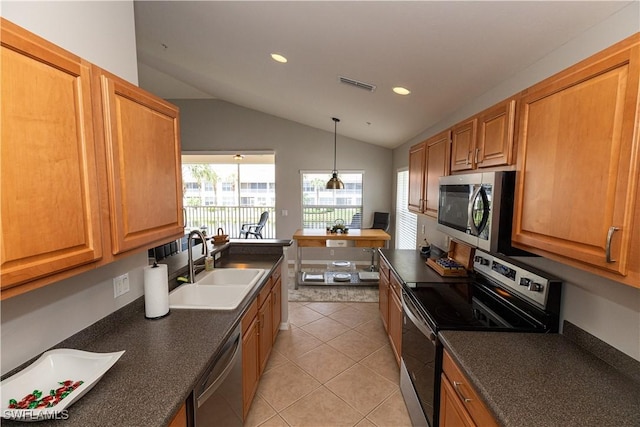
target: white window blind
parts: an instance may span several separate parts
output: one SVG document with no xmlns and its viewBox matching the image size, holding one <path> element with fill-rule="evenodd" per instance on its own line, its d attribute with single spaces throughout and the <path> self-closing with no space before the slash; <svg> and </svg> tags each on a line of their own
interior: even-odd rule
<svg viewBox="0 0 640 427">
<path fill-rule="evenodd" d="M 408 209 L 408 190 L 409 174 L 408 170 L 402 170 L 397 172 L 396 207 L 396 222 L 395 245 L 396 249 L 416 249 L 417 229 L 417 215 L 412 213 Z"/>
</svg>

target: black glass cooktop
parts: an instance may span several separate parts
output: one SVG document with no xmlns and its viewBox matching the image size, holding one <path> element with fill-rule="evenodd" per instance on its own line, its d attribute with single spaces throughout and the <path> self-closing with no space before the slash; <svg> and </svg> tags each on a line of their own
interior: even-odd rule
<svg viewBox="0 0 640 427">
<path fill-rule="evenodd" d="M 544 331 L 547 323 L 549 314 L 537 309 L 531 305 L 490 282 L 476 281 L 465 283 L 441 284 L 421 284 L 411 285 L 405 290 L 418 305 L 421 310 L 436 331 L 448 329 L 475 330 L 497 329 L 529 331 Z"/>
</svg>

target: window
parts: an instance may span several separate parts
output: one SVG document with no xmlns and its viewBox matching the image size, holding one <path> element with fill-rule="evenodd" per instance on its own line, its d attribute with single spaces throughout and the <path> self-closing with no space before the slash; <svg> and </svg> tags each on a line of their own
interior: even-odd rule
<svg viewBox="0 0 640 427">
<path fill-rule="evenodd" d="M 340 173 L 339 177 L 343 181 L 345 189 L 339 190 L 326 190 L 326 183 L 331 177 L 331 173 L 311 172 L 301 172 L 302 202 L 302 227 L 309 229 L 322 229 L 335 224 L 337 220 L 342 220 L 346 226 L 359 227 L 359 221 L 354 222 L 353 218 L 361 218 L 362 210 L 362 196 L 363 172 L 356 172 Z"/>
<path fill-rule="evenodd" d="M 396 205 L 396 222 L 395 245 L 396 249 L 416 249 L 417 233 L 417 215 L 412 213 L 408 209 L 408 190 L 409 174 L 408 170 L 402 170 L 397 172 Z"/>
<path fill-rule="evenodd" d="M 273 154 L 246 154 L 242 161 L 234 160 L 231 154 L 187 154 L 182 156 L 182 166 L 186 228 L 206 228 L 209 233 L 214 233 L 221 227 L 225 233 L 237 238 L 242 224 L 257 222 L 264 211 L 269 212 L 269 219 L 262 233 L 264 238 L 275 238 L 275 158 Z"/>
</svg>

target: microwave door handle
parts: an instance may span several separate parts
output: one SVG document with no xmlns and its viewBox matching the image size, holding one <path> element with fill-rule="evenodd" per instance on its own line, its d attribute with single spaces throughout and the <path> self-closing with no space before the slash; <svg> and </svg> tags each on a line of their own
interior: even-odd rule
<svg viewBox="0 0 640 427">
<path fill-rule="evenodd" d="M 482 185 L 478 185 L 474 190 L 472 195 L 469 201 L 468 208 L 468 225 L 471 230 L 471 234 L 474 236 L 478 236 L 480 233 L 476 225 L 473 220 L 473 210 L 475 201 L 479 196 L 482 189 Z"/>
</svg>

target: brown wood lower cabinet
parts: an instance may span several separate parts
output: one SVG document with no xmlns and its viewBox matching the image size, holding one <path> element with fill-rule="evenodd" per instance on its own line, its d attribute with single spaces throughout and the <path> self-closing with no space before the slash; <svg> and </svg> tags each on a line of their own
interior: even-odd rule
<svg viewBox="0 0 640 427">
<path fill-rule="evenodd" d="M 383 325 L 388 335 L 392 349 L 398 365 L 400 365 L 402 332 L 402 311 L 401 296 L 402 282 L 394 273 L 390 271 L 390 267 L 384 259 L 380 259 L 379 302 L 379 308 Z"/>
<path fill-rule="evenodd" d="M 379 308 L 381 315 L 381 319 L 383 323 L 384 328 L 388 331 L 389 314 L 389 283 L 388 279 L 383 276 L 381 270 L 379 285 Z"/>
<path fill-rule="evenodd" d="M 258 353 L 258 325 L 257 312 L 258 314 L 257 300 L 254 300 L 242 321 L 242 363 L 243 385 L 243 418 L 245 418 L 248 412 L 253 398 L 257 389 L 260 374 L 259 370 Z"/>
<path fill-rule="evenodd" d="M 178 412 L 172 420 L 169 425 L 169 427 L 187 427 L 188 424 L 187 417 L 186 403 L 180 407 L 180 408 Z"/>
<path fill-rule="evenodd" d="M 273 345 L 273 330 L 272 326 L 273 320 L 272 314 L 273 312 L 271 291 L 269 292 L 258 311 L 258 323 L 259 353 L 259 372 L 262 373 L 265 367 Z"/>
<path fill-rule="evenodd" d="M 282 292 L 281 279 L 279 275 L 276 280 L 275 278 L 271 294 L 272 302 L 272 342 L 275 342 L 280 325 L 282 317 Z"/>
<path fill-rule="evenodd" d="M 252 303 L 242 319 L 242 361 L 243 383 L 243 417 L 246 418 L 257 389 L 260 377 L 264 369 L 276 338 L 281 320 L 282 289 L 281 285 L 280 264 L 274 268 L 274 272 L 257 297 Z"/>
<path fill-rule="evenodd" d="M 388 330 L 391 346 L 398 364 L 400 366 L 402 333 L 402 323 L 401 282 L 395 275 L 394 273 L 391 273 L 390 278 L 389 307 L 389 330 Z"/>
<path fill-rule="evenodd" d="M 442 427 L 475 426 L 486 427 L 493 427 L 498 425 L 495 419 L 484 404 L 463 373 L 445 349 L 443 357 L 443 372 L 441 380 L 441 397 L 439 425 Z"/>
</svg>

